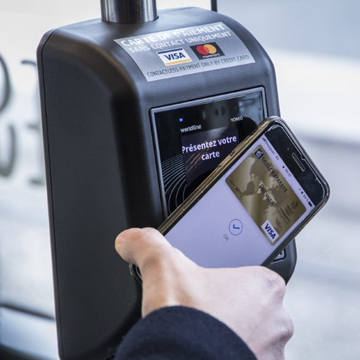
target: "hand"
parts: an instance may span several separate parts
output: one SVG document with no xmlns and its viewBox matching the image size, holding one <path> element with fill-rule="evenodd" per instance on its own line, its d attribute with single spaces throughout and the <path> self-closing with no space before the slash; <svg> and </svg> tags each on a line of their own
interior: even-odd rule
<svg viewBox="0 0 360 360">
<path fill-rule="evenodd" d="M 284 358 L 284 346 L 293 334 L 293 323 L 283 308 L 282 301 L 285 294 L 285 283 L 279 275 L 264 267 L 244 267 L 240 268 L 208 269 L 198 266 L 170 244 L 157 230 L 150 228 L 144 229 L 130 229 L 123 232 L 116 238 L 116 250 L 125 261 L 130 262 L 138 266 L 142 274 L 143 286 L 142 315 L 145 316 L 151 312 L 162 307 L 179 305 L 195 308 L 211 315 L 227 325 L 244 340 L 259 360 L 279 360 Z"/>
</svg>

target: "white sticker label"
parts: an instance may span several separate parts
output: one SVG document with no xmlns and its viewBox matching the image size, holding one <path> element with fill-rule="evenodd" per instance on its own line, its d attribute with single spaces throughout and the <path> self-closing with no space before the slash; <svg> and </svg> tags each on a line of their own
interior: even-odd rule
<svg viewBox="0 0 360 360">
<path fill-rule="evenodd" d="M 118 39 L 114 40 L 118 44 L 129 54 L 139 67 L 147 81 L 155 81 L 190 74 L 249 64 L 255 62 L 254 58 L 242 41 L 231 29 L 221 22 L 192 27 L 176 29 L 167 31 Z"/>
</svg>

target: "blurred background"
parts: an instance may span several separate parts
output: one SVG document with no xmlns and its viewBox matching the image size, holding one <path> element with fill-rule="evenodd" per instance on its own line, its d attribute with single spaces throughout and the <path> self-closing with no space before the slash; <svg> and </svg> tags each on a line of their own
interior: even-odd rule
<svg viewBox="0 0 360 360">
<path fill-rule="evenodd" d="M 297 238 L 298 260 L 295 272 L 288 286 L 286 306 L 295 323 L 295 334 L 287 348 L 287 360 L 311 359 L 316 360 L 360 359 L 360 243 L 357 236 L 360 231 L 360 195 L 356 187 L 360 178 L 360 167 L 356 159 L 360 154 L 360 119 L 358 113 L 360 74 L 360 2 L 356 0 L 302 0 L 218 0 L 218 11 L 230 15 L 248 28 L 266 49 L 273 61 L 277 74 L 282 117 L 289 123 L 330 183 L 332 192 L 330 202 Z M 0 298 L 0 359 L 58 359 L 57 350 L 49 235 L 36 66 L 36 47 L 42 35 L 49 29 L 100 16 L 99 0 L 10 0 L 0 0 Z M 158 8 L 197 6 L 211 9 L 210 1 L 158 0 Z"/>
</svg>

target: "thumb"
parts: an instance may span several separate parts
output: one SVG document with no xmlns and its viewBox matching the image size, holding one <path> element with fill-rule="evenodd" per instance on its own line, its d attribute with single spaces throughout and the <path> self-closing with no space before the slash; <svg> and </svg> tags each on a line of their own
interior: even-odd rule
<svg viewBox="0 0 360 360">
<path fill-rule="evenodd" d="M 174 249 L 172 247 L 160 232 L 152 228 L 131 228 L 120 233 L 116 238 L 115 245 L 116 250 L 121 257 L 127 262 L 132 263 L 140 268 L 141 274 L 147 268 L 153 265 L 158 265 L 169 259 Z"/>
</svg>

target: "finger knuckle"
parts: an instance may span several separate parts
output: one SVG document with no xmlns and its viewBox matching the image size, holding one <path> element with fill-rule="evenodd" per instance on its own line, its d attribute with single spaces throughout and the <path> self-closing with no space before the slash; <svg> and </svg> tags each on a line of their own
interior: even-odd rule
<svg viewBox="0 0 360 360">
<path fill-rule="evenodd" d="M 293 336 L 294 330 L 293 322 L 287 314 L 286 315 L 283 320 L 282 324 L 277 327 L 277 331 L 276 336 L 273 343 L 274 345 L 273 353 L 274 355 L 274 359 L 279 360 L 283 360 L 285 357 L 285 349 L 286 345 L 292 336 Z"/>
<path fill-rule="evenodd" d="M 151 268 L 159 268 L 159 272 L 165 265 L 164 265 L 169 255 L 167 250 L 162 243 L 153 243 L 152 245 L 147 247 L 146 255 L 143 257 L 143 261 L 142 265 L 144 269 Z M 138 235 L 137 241 L 138 241 L 142 244 L 148 243 L 156 239 L 149 237 L 149 235 L 155 235 L 156 230 L 152 229 L 145 229 L 142 233 Z"/>
<path fill-rule="evenodd" d="M 292 320 L 285 310 L 283 312 L 283 317 L 281 322 L 280 320 L 277 330 L 277 342 L 278 344 L 283 346 L 284 347 L 294 334 L 294 324 Z"/>
<path fill-rule="evenodd" d="M 285 295 L 286 289 L 286 285 L 284 279 L 276 273 L 272 271 L 269 270 L 265 276 L 265 280 L 270 289 L 272 290 L 274 294 L 278 296 L 279 298 L 283 298 Z"/>
<path fill-rule="evenodd" d="M 283 338 L 286 343 L 293 335 L 295 330 L 293 321 L 289 315 L 285 312 L 285 316 L 283 328 Z"/>
</svg>

